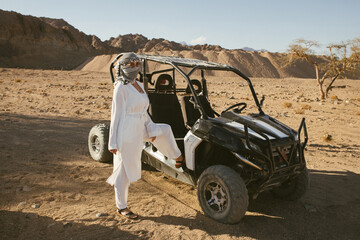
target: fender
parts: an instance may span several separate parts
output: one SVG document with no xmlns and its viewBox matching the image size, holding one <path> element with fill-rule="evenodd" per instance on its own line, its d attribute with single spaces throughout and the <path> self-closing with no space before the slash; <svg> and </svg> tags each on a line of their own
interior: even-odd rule
<svg viewBox="0 0 360 240">
<path fill-rule="evenodd" d="M 192 133 L 190 129 L 186 135 L 184 139 L 185 158 L 186 163 L 186 167 L 191 170 L 195 171 L 195 151 L 198 146 L 203 140 Z"/>
</svg>

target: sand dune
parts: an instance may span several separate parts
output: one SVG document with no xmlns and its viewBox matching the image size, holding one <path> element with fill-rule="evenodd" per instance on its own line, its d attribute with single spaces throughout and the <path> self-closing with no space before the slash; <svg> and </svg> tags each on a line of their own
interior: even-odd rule
<svg viewBox="0 0 360 240">
<path fill-rule="evenodd" d="M 308 63 L 303 61 L 299 61 L 292 66 L 282 67 L 286 64 L 283 61 L 285 54 L 273 53 L 251 52 L 247 52 L 240 50 L 202 51 L 193 50 L 193 51 L 186 50 L 182 51 L 163 51 L 141 52 L 147 54 L 171 56 L 200 59 L 201 60 L 221 63 L 231 65 L 237 68 L 245 74 L 250 77 L 279 78 L 293 77 L 302 78 L 315 78 L 315 72 L 313 66 Z M 88 59 L 87 62 L 77 67 L 76 70 L 92 71 L 105 72 L 109 72 L 109 68 L 111 61 L 115 58 L 117 54 L 110 55 L 102 55 L 93 57 Z M 231 76 L 231 74 L 223 74 L 226 76 Z M 318 57 L 322 60 L 325 57 Z"/>
</svg>

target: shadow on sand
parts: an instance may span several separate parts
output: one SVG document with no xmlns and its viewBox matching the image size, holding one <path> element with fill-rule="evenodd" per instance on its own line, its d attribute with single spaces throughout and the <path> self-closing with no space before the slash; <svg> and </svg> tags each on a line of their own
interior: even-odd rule
<svg viewBox="0 0 360 240">
<path fill-rule="evenodd" d="M 266 192 L 250 203 L 247 214 L 240 223 L 233 225 L 227 225 L 219 223 L 198 212 L 194 218 L 185 218 L 168 215 L 157 217 L 142 216 L 140 221 L 147 220 L 167 225 L 182 226 L 202 230 L 213 236 L 249 237 L 259 239 L 357 239 L 360 234 L 359 216 L 360 208 L 360 175 L 355 173 L 339 171 L 333 172 L 314 170 L 310 170 L 311 187 L 308 193 L 300 202 L 288 202 L 276 199 L 271 194 Z M 90 128 L 99 121 L 53 117 L 37 117 L 9 114 L 0 114 L 0 127 L 1 131 L 0 146 L 1 159 L 0 178 L 4 185 L 0 188 L 4 197 L 10 201 L 12 192 L 8 191 L 7 184 L 12 185 L 28 174 L 42 174 L 41 170 L 58 175 L 56 168 L 74 160 L 88 157 L 87 148 L 87 138 Z M 73 222 L 70 228 L 66 223 L 55 221 L 50 218 L 28 213 L 0 210 L 0 235 L 10 238 L 26 239 L 45 239 L 52 235 L 56 239 L 101 239 L 105 238 L 136 239 L 141 238 L 140 234 L 135 236 L 127 232 L 121 231 L 117 228 L 98 225 L 86 225 Z M 65 173 L 70 176 L 60 176 L 61 184 L 52 187 L 66 188 L 70 191 L 79 191 L 76 188 L 72 189 L 66 184 L 70 181 L 74 181 L 78 166 Z M 89 179 L 88 183 L 94 188 L 102 188 L 104 179 Z M 93 168 L 85 173 L 91 175 L 95 171 L 101 171 L 101 165 L 97 164 L 100 169 Z M 307 210 L 306 205 L 312 206 L 312 211 Z M 14 180 L 9 180 L 6 176 L 11 176 Z M 44 169 L 40 170 L 38 165 L 42 165 Z"/>
<path fill-rule="evenodd" d="M 146 231 L 141 231 L 142 236 L 137 233 L 134 235 L 128 232 L 122 231 L 116 227 L 109 227 L 93 224 L 86 225 L 81 223 L 56 221 L 49 217 L 44 216 L 40 216 L 34 213 L 29 213 L 8 211 L 0 210 L 0 235 L 6 239 L 149 239 L 146 237 Z"/>
</svg>

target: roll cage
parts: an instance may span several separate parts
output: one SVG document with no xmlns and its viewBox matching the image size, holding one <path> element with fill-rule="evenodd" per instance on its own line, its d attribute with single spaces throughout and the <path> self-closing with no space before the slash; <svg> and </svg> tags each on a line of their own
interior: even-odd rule
<svg viewBox="0 0 360 240">
<path fill-rule="evenodd" d="M 197 70 L 201 70 L 201 81 L 204 87 L 204 93 L 207 97 L 206 83 L 204 70 L 212 70 L 233 72 L 245 80 L 248 84 L 254 99 L 256 105 L 260 114 L 264 114 L 252 84 L 249 78 L 237 69 L 229 65 L 222 64 L 199 60 L 195 59 L 191 59 L 175 57 L 161 56 L 142 54 L 136 54 L 142 61 L 142 70 L 141 77 L 144 82 L 145 89 L 148 91 L 147 84 L 149 81 L 152 85 L 151 79 L 154 74 L 157 74 L 172 71 L 173 75 L 173 79 L 175 82 L 175 70 L 186 79 L 187 82 L 195 101 L 195 108 L 200 109 L 201 118 L 208 119 L 209 117 L 206 113 L 201 103 L 191 82 L 190 78 L 193 73 Z M 170 65 L 172 68 L 150 72 L 148 74 L 146 71 L 146 65 L 148 61 L 150 61 Z M 115 81 L 113 70 L 115 62 L 123 55 L 123 52 L 114 58 L 110 65 L 110 69 L 111 79 L 114 84 Z M 180 67 L 192 68 L 187 74 Z M 176 92 L 176 84 L 174 84 L 174 92 Z"/>
</svg>

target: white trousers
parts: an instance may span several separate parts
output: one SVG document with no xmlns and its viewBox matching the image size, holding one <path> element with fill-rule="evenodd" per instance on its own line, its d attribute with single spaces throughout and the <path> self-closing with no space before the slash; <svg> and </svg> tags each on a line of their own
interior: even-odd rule
<svg viewBox="0 0 360 240">
<path fill-rule="evenodd" d="M 157 124 L 161 129 L 162 134 L 158 135 L 154 141 L 152 142 L 155 147 L 164 155 L 170 159 L 176 159 L 181 155 L 181 151 L 179 149 L 177 145 L 171 128 L 170 125 L 166 124 Z"/>
<path fill-rule="evenodd" d="M 121 163 L 120 171 L 119 176 L 117 180 L 114 185 L 115 193 L 115 197 L 116 207 L 119 209 L 123 209 L 127 207 L 128 191 L 128 190 L 130 183 L 126 174 L 126 172 L 123 163 Z"/>
<path fill-rule="evenodd" d="M 161 129 L 161 134 L 155 137 L 157 138 L 152 142 L 157 149 L 163 154 L 170 159 L 176 159 L 182 154 L 178 147 L 175 140 L 171 127 L 167 124 L 157 124 Z M 115 194 L 116 207 L 119 209 L 123 209 L 127 207 L 128 191 L 129 185 L 130 187 L 130 182 L 126 174 L 125 168 L 123 163 L 121 161 L 120 171 L 119 175 L 114 184 Z M 118 168 L 115 165 L 120 163 L 114 162 L 114 168 Z M 141 161 L 141 159 L 138 160 Z"/>
</svg>

